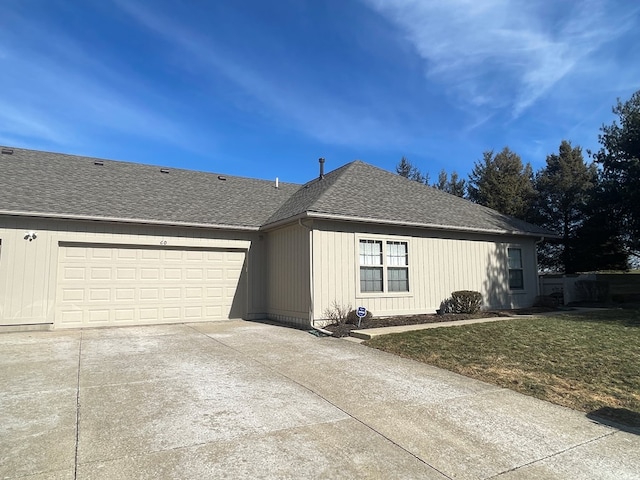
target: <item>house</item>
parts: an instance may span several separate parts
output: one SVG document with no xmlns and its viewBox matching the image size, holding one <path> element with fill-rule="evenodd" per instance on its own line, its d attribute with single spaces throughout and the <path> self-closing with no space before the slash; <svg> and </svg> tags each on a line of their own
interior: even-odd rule
<svg viewBox="0 0 640 480">
<path fill-rule="evenodd" d="M 2 148 L 0 159 L 0 326 L 26 328 L 61 328 L 208 321 L 233 318 L 270 319 L 304 327 L 323 324 L 325 310 L 333 304 L 364 306 L 378 316 L 434 312 L 453 290 L 480 290 L 488 307 L 522 307 L 531 305 L 538 293 L 536 243 L 551 232 L 356 160 L 326 174 L 322 173 L 305 185 L 284 183 L 15 148 Z"/>
</svg>

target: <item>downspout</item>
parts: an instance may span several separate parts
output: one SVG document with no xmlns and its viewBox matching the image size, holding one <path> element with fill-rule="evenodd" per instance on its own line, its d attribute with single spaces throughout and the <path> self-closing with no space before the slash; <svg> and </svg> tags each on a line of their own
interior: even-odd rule
<svg viewBox="0 0 640 480">
<path fill-rule="evenodd" d="M 313 232 L 313 228 L 308 226 L 303 223 L 301 218 L 298 220 L 298 224 L 309 231 L 309 235 L 310 241 L 309 240 L 310 252 L 310 268 L 309 291 L 309 322 L 312 332 L 317 332 L 323 335 L 332 335 L 332 332 L 325 330 L 314 325 L 314 251 Z"/>
<path fill-rule="evenodd" d="M 537 248 L 539 244 L 543 242 L 545 239 L 545 237 L 540 237 L 540 239 L 535 241 L 535 263 L 536 273 L 538 281 L 537 282 L 537 287 L 536 296 L 540 298 L 541 292 L 541 276 L 539 271 L 538 260 Z"/>
</svg>

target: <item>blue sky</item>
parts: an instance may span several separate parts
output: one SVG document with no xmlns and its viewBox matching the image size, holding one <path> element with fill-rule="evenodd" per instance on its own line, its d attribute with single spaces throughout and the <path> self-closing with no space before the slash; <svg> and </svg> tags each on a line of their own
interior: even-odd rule
<svg viewBox="0 0 640 480">
<path fill-rule="evenodd" d="M 302 183 L 317 175 L 319 157 L 326 157 L 329 171 L 357 158 L 392 171 L 403 155 L 435 181 L 441 168 L 466 177 L 484 151 L 508 146 L 538 170 L 564 138 L 586 149 L 597 149 L 599 128 L 615 119 L 610 111 L 617 98 L 627 100 L 640 86 L 640 3 L 624 0 L 440 0 L 244 0 L 222 1 L 188 0 L 2 0 L 0 11 L 0 144 L 75 154 Z"/>
</svg>

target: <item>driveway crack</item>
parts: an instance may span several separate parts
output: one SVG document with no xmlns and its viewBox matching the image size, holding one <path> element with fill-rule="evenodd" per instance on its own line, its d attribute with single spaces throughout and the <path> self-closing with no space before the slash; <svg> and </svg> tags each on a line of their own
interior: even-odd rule
<svg viewBox="0 0 640 480">
<path fill-rule="evenodd" d="M 618 432 L 612 431 L 599 436 L 571 446 L 556 452 L 515 467 L 501 472 L 492 476 L 487 478 L 486 480 L 498 478 L 503 475 L 535 464 L 540 462 L 560 455 L 578 448 L 600 440 L 602 439 L 616 434 Z"/>
<path fill-rule="evenodd" d="M 81 329 L 80 333 L 80 337 L 78 355 L 77 371 L 76 388 L 76 398 L 75 441 L 74 464 L 74 480 L 77 480 L 78 458 L 79 432 L 80 408 L 80 373 L 81 363 L 82 349 L 83 333 Z"/>
</svg>

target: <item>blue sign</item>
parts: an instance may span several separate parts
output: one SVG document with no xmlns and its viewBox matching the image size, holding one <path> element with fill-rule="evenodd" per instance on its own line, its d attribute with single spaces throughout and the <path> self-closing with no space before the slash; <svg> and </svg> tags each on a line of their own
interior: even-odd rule
<svg viewBox="0 0 640 480">
<path fill-rule="evenodd" d="M 366 316 L 367 311 L 365 307 L 360 306 L 360 307 L 357 308 L 356 315 L 360 318 L 362 318 Z"/>
</svg>

